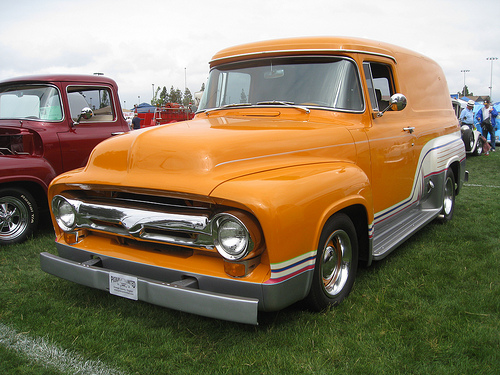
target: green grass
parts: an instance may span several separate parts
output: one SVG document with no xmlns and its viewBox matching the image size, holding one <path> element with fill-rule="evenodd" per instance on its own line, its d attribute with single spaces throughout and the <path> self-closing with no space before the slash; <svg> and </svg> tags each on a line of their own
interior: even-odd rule
<svg viewBox="0 0 500 375">
<path fill-rule="evenodd" d="M 130 301 L 59 279 L 40 271 L 38 254 L 43 251 L 54 252 L 53 233 L 46 227 L 38 237 L 24 244 L 0 247 L 0 323 L 30 337 L 38 337 L 92 361 L 99 361 L 130 374 L 291 374 L 497 374 L 500 368 L 500 287 L 499 283 L 500 243 L 498 232 L 500 225 L 500 152 L 485 156 L 468 158 L 469 181 L 457 198 L 455 217 L 447 224 L 432 223 L 415 235 L 386 259 L 360 270 L 353 292 L 339 307 L 322 313 L 311 313 L 296 305 L 275 313 L 261 314 L 259 327 L 247 326 L 185 314 L 140 302 Z M 47 374 L 53 371 L 0 344 L 0 374 Z"/>
</svg>

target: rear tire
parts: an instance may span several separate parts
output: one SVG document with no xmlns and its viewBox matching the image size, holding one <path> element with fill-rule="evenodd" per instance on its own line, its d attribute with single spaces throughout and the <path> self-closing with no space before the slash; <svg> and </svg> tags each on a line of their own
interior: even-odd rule
<svg viewBox="0 0 500 375">
<path fill-rule="evenodd" d="M 451 220 L 453 216 L 455 205 L 455 196 L 456 192 L 455 187 L 455 180 L 454 176 L 453 171 L 449 168 L 446 173 L 444 184 L 443 193 L 442 210 L 439 216 L 440 221 L 447 222 Z"/>
<path fill-rule="evenodd" d="M 38 208 L 35 200 L 31 194 L 24 189 L 10 188 L 0 189 L 0 245 L 19 243 L 25 241 L 28 237 L 32 235 L 36 228 L 38 223 Z"/>
<path fill-rule="evenodd" d="M 316 311 L 320 311 L 332 306 L 338 305 L 342 300 L 348 296 L 353 286 L 357 270 L 358 254 L 358 244 L 355 227 L 349 217 L 341 212 L 331 217 L 327 222 L 324 227 L 320 238 L 311 288 L 309 294 L 305 300 L 309 308 Z"/>
</svg>

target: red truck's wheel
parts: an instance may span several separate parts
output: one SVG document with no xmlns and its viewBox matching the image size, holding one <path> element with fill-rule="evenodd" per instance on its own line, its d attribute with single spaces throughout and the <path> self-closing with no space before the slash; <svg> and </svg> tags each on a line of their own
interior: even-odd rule
<svg viewBox="0 0 500 375">
<path fill-rule="evenodd" d="M 36 202 L 30 193 L 23 189 L 12 188 L 0 189 L 0 244 L 10 244 L 22 242 L 33 233 L 36 228 L 38 221 L 38 211 Z"/>
</svg>

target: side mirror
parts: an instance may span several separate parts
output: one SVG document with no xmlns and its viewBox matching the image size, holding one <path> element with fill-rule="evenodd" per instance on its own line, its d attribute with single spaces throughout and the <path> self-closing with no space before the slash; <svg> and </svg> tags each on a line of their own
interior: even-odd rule
<svg viewBox="0 0 500 375">
<path fill-rule="evenodd" d="M 406 106 L 407 105 L 407 101 L 406 97 L 402 94 L 397 93 L 393 95 L 392 95 L 390 99 L 389 106 L 382 111 L 377 114 L 378 117 L 382 117 L 384 113 L 390 109 L 392 109 L 392 111 L 399 111 L 403 110 Z"/>
<path fill-rule="evenodd" d="M 77 119 L 73 124 L 73 126 L 78 125 L 80 121 L 82 118 L 86 120 L 90 119 L 94 114 L 93 113 L 92 109 L 88 107 L 83 107 L 85 108 L 82 108 L 81 112 Z"/>
</svg>

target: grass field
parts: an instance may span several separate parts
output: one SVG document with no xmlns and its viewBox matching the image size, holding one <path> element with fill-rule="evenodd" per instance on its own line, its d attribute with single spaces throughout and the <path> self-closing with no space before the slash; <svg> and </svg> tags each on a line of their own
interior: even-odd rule
<svg viewBox="0 0 500 375">
<path fill-rule="evenodd" d="M 360 271 L 352 294 L 337 308 L 321 313 L 311 313 L 296 305 L 279 312 L 262 314 L 256 327 L 203 318 L 117 297 L 45 274 L 39 268 L 38 254 L 43 251 L 54 252 L 53 235 L 49 227 L 27 243 L 0 248 L 0 374 L 102 373 L 145 374 L 473 374 L 500 374 L 500 239 L 500 152 L 485 156 L 468 158 L 469 181 L 457 198 L 455 216 L 449 224 L 432 223 L 414 236 L 386 259 Z M 59 364 L 67 355 L 91 366 L 80 370 Z M 15 345 L 23 340 L 35 347 L 49 347 L 49 356 L 41 357 L 34 348 L 22 349 Z"/>
</svg>

